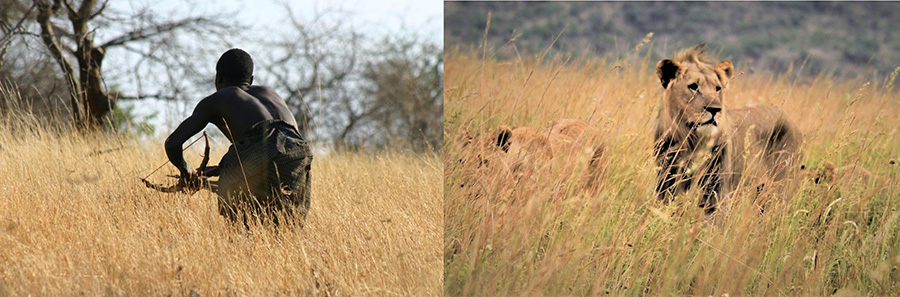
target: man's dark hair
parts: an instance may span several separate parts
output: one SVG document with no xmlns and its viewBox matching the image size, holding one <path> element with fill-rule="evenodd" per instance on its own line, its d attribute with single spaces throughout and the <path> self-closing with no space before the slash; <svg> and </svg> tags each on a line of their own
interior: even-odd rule
<svg viewBox="0 0 900 297">
<path fill-rule="evenodd" d="M 227 83 L 250 83 L 253 69 L 253 62 L 249 54 L 242 50 L 237 48 L 233 48 L 225 52 L 218 61 L 216 67 L 217 74 Z"/>
</svg>

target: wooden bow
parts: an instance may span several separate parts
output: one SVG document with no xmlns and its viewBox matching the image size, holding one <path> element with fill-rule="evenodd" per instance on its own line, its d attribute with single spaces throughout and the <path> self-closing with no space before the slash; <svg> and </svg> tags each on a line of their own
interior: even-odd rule
<svg viewBox="0 0 900 297">
<path fill-rule="evenodd" d="M 185 192 L 192 194 L 196 192 L 205 185 L 209 185 L 210 184 L 205 175 L 207 165 L 209 158 L 210 145 L 209 142 L 208 135 L 204 130 L 203 137 L 205 140 L 205 145 L 204 154 L 200 165 L 197 169 L 195 176 L 179 177 L 179 181 L 173 186 L 164 186 L 151 183 L 145 178 L 141 178 L 146 187 L 165 193 Z"/>
</svg>

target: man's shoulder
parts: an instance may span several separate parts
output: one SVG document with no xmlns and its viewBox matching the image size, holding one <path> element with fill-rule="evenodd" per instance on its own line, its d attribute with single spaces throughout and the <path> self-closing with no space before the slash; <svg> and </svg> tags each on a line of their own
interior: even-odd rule
<svg viewBox="0 0 900 297">
<path fill-rule="evenodd" d="M 239 100 L 242 96 L 238 93 L 244 92 L 238 88 L 234 87 L 227 87 L 218 90 L 204 98 L 198 103 L 197 108 L 212 108 L 216 106 L 228 105 L 235 100 Z"/>
<path fill-rule="evenodd" d="M 251 93 L 266 92 L 275 93 L 274 89 L 270 87 L 262 85 L 251 85 L 247 90 Z"/>
<path fill-rule="evenodd" d="M 236 88 L 232 87 L 226 87 L 221 89 L 220 89 L 207 96 L 204 100 L 210 99 L 214 99 L 219 98 L 232 94 L 236 91 Z"/>
<path fill-rule="evenodd" d="M 258 100 L 269 100 L 280 97 L 272 88 L 265 86 L 260 86 L 255 85 L 243 88 L 232 86 L 223 88 L 203 99 L 203 101 L 214 102 L 228 102 L 234 100 L 247 100 L 255 97 Z"/>
<path fill-rule="evenodd" d="M 271 87 L 263 85 L 252 85 L 248 88 L 253 89 L 257 89 L 273 91 L 273 89 Z"/>
<path fill-rule="evenodd" d="M 220 89 L 208 96 L 205 100 L 216 101 L 234 99 L 238 99 L 242 98 L 247 97 L 248 94 L 252 94 L 258 89 L 254 89 L 255 86 L 248 87 L 245 89 L 235 86 L 231 86 Z"/>
<path fill-rule="evenodd" d="M 259 85 L 254 85 L 249 87 L 248 93 L 258 98 L 262 99 L 264 98 L 270 100 L 283 100 L 281 96 L 273 89 L 271 87 Z"/>
</svg>

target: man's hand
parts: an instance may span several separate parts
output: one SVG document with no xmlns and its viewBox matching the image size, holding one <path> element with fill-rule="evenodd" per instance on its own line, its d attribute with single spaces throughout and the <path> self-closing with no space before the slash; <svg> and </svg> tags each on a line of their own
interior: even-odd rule
<svg viewBox="0 0 900 297">
<path fill-rule="evenodd" d="M 183 193 L 193 194 L 200 190 L 204 184 L 205 176 L 201 175 L 201 172 L 197 171 L 191 171 L 186 174 L 175 176 L 179 179 L 175 185 L 166 187 L 154 184 L 143 178 L 141 179 L 147 187 L 161 192 L 168 193 L 182 192 Z"/>
<path fill-rule="evenodd" d="M 178 182 L 176 185 L 177 188 L 180 188 L 181 192 L 189 193 L 193 193 L 198 191 L 202 188 L 202 183 L 201 172 L 195 171 L 192 170 L 186 174 L 180 175 Z"/>
</svg>

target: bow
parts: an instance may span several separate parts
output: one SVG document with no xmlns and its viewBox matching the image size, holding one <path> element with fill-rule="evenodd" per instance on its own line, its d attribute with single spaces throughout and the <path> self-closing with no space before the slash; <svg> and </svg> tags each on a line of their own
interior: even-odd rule
<svg viewBox="0 0 900 297">
<path fill-rule="evenodd" d="M 141 178 L 146 187 L 165 193 L 185 192 L 192 194 L 196 192 L 204 186 L 210 187 L 211 185 L 206 176 L 207 165 L 209 158 L 210 145 L 209 142 L 208 135 L 204 130 L 203 137 L 205 140 L 205 147 L 203 157 L 199 167 L 197 168 L 196 173 L 186 177 L 174 176 L 179 178 L 179 180 L 174 186 L 164 186 L 151 183 L 146 178 Z M 151 175 L 169 162 L 167 162 L 149 174 Z M 185 150 L 191 146 L 199 140 L 199 138 L 186 147 Z"/>
</svg>

